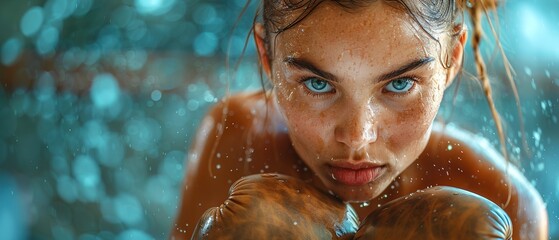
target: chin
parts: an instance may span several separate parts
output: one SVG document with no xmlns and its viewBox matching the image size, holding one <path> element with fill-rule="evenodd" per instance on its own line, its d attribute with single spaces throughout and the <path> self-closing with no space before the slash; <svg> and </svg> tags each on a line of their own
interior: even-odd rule
<svg viewBox="0 0 559 240">
<path fill-rule="evenodd" d="M 340 199 L 345 202 L 365 202 L 369 201 L 378 196 L 383 192 L 386 187 L 386 184 L 376 183 L 371 183 L 361 186 L 351 186 L 345 185 L 338 183 L 334 183 L 330 182 L 329 189 Z"/>
<path fill-rule="evenodd" d="M 352 194 L 339 194 L 337 195 L 342 201 L 350 203 L 356 203 L 367 202 L 374 198 L 375 197 L 371 195 L 366 193 L 359 193 L 355 194 L 351 193 Z"/>
</svg>

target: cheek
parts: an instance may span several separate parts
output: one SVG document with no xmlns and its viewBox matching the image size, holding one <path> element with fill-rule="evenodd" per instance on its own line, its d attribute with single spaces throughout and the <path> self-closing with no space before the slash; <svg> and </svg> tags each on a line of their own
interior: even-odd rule
<svg viewBox="0 0 559 240">
<path fill-rule="evenodd" d="M 274 86 L 274 93 L 278 96 L 278 100 L 282 100 L 281 104 L 286 107 L 295 103 L 299 100 L 297 95 L 300 94 L 300 85 L 297 80 L 293 73 L 287 70 L 278 64 L 274 64 L 275 69 L 276 69 L 273 73 L 272 83 Z"/>
<path fill-rule="evenodd" d="M 443 90 L 438 84 L 431 86 L 425 86 L 418 92 L 417 96 L 407 103 L 392 115 L 391 123 L 384 122 L 386 132 L 380 136 L 386 136 L 386 140 L 393 149 L 399 149 L 402 151 L 395 151 L 406 155 L 410 154 L 414 156 L 423 151 L 422 147 L 428 139 L 430 127 L 438 111 L 442 97 Z"/>
<path fill-rule="evenodd" d="M 282 90 L 278 89 L 278 100 L 278 104 L 282 112 L 293 144 L 299 154 L 306 159 L 306 155 L 313 156 L 319 152 L 323 152 L 329 139 L 329 129 L 330 123 L 326 120 L 331 119 L 325 112 L 317 111 L 308 103 L 300 99 L 296 93 L 292 94 L 289 98 L 281 96 L 285 94 L 279 93 Z"/>
</svg>

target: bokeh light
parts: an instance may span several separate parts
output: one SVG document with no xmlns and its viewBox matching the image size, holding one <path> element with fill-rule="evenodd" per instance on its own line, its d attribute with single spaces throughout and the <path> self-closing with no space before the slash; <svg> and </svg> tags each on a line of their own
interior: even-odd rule
<svg viewBox="0 0 559 240">
<path fill-rule="evenodd" d="M 142 14 L 159 15 L 165 14 L 166 13 L 174 6 L 175 2 L 175 0 L 135 0 L 135 6 L 138 12 Z"/>
<path fill-rule="evenodd" d="M 116 103 L 118 99 L 120 91 L 117 80 L 110 74 L 100 74 L 95 77 L 92 84 L 91 91 L 91 97 L 94 105 L 99 108 L 106 108 Z"/>
<path fill-rule="evenodd" d="M 199 124 L 207 109 L 227 93 L 261 89 L 255 46 L 248 35 L 259 1 L 251 1 L 246 14 L 237 19 L 247 0 L 99 0 L 62 0 L 22 1 L 8 0 L 0 3 L 0 160 L 0 232 L 3 239 L 166 239 L 177 212 L 184 175 L 189 166 L 185 160 Z M 559 144 L 558 118 L 559 108 L 559 48 L 555 47 L 559 34 L 559 2 L 552 0 L 536 1 L 505 1 L 500 11 L 499 35 L 516 72 L 515 78 L 521 91 L 522 111 L 525 117 L 525 135 L 533 153 L 528 156 L 521 147 L 522 138 L 513 98 L 505 83 L 495 82 L 497 104 L 507 122 L 509 141 L 516 146 L 510 149 L 514 156 L 522 159 L 523 172 L 541 193 L 548 208 L 552 239 L 559 239 L 559 179 L 553 170 L 559 167 L 559 152 L 554 146 Z M 440 116 L 462 127 L 489 138 L 489 144 L 497 145 L 498 141 L 483 95 L 474 81 L 463 81 L 457 95 L 447 94 Z M 493 79 L 505 79 L 500 61 L 488 62 Z M 492 57 L 494 44 L 488 27 L 488 37 L 483 46 L 487 56 Z M 474 73 L 470 51 L 465 56 L 467 72 Z"/>
<path fill-rule="evenodd" d="M 44 19 L 44 15 L 43 10 L 41 7 L 34 6 L 36 7 L 31 7 L 23 16 L 21 19 L 20 28 L 22 33 L 26 36 L 31 36 L 37 32 L 40 28 L 43 23 Z"/>
<path fill-rule="evenodd" d="M 1 63 L 7 66 L 8 66 L 15 62 L 21 53 L 23 46 L 22 41 L 17 38 L 11 38 L 6 41 L 2 46 L 1 51 Z"/>
</svg>

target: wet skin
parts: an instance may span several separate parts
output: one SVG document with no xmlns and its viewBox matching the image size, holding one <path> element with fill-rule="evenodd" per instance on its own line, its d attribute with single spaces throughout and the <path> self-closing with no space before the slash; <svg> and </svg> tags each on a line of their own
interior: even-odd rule
<svg viewBox="0 0 559 240">
<path fill-rule="evenodd" d="M 275 88 L 274 95 L 294 147 L 299 155 L 328 188 L 346 201 L 364 201 L 381 193 L 390 182 L 417 158 L 428 141 L 430 125 L 436 115 L 446 84 L 446 72 L 436 59 L 438 55 L 438 45 L 425 36 L 418 34 L 417 27 L 396 9 L 378 3 L 373 6 L 349 13 L 334 6 L 324 5 L 297 26 L 279 35 L 276 39 L 271 71 Z M 409 70 L 396 75 L 399 69 Z M 362 172 L 351 173 L 356 168 Z M 399 80 L 401 85 L 394 85 Z M 402 88 L 399 92 L 396 87 Z"/>
<path fill-rule="evenodd" d="M 320 180 L 300 158 L 293 147 L 286 129 L 272 106 L 272 101 L 266 100 L 264 92 L 232 96 L 226 102 L 218 104 L 201 123 L 195 143 L 191 149 L 181 203 L 176 222 L 172 230 L 173 236 L 179 239 L 189 238 L 198 220 L 206 209 L 222 204 L 227 197 L 230 185 L 243 176 L 260 173 L 276 172 L 300 178 L 322 189 L 326 189 Z M 504 159 L 493 149 L 475 136 L 456 129 L 434 127 L 426 147 L 416 161 L 390 183 L 384 191 L 367 202 L 368 207 L 356 202 L 353 205 L 360 218 L 364 218 L 378 206 L 420 189 L 435 186 L 453 186 L 473 192 L 485 197 L 502 207 L 507 201 L 509 191 L 508 184 L 512 186 L 510 203 L 504 208 L 513 222 L 514 235 L 513 239 L 544 239 L 547 234 L 547 217 L 542 200 L 536 191 L 513 165 L 508 165 L 508 176 Z M 223 108 L 227 104 L 228 112 L 225 124 L 221 124 Z M 214 150 L 214 144 L 218 139 L 218 129 L 224 129 Z"/>
<path fill-rule="evenodd" d="M 346 201 L 355 202 L 356 211 L 362 219 L 375 208 L 391 200 L 423 188 L 441 185 L 458 187 L 481 195 L 503 207 L 507 201 L 511 184 L 511 199 L 505 209 L 513 221 L 514 239 L 538 239 L 547 235 L 547 218 L 542 200 L 534 189 L 512 164 L 508 166 L 508 176 L 505 161 L 487 145 L 482 145 L 474 137 L 459 130 L 443 130 L 432 126 L 445 90 L 458 71 L 465 41 L 465 33 L 457 42 L 440 35 L 444 53 L 447 49 L 455 64 L 446 70 L 441 64 L 439 45 L 420 31 L 418 26 L 401 12 L 378 1 L 357 11 L 347 12 L 331 4 L 322 4 L 301 23 L 277 36 L 269 46 L 275 46 L 272 51 L 265 51 L 261 29 L 256 28 L 257 40 L 264 69 L 275 87 L 271 92 L 236 95 L 215 106 L 202 123 L 190 153 L 181 207 L 173 232 L 174 236 L 190 237 L 198 219 L 207 208 L 220 205 L 226 198 L 230 185 L 240 177 L 257 173 L 274 172 L 295 176 Z M 367 201 L 366 207 L 358 202 Z"/>
</svg>

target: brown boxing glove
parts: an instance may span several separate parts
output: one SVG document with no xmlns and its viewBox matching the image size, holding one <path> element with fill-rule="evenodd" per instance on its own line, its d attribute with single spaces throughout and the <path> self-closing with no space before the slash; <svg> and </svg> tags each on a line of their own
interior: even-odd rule
<svg viewBox="0 0 559 240">
<path fill-rule="evenodd" d="M 276 174 L 263 174 L 244 177 L 233 184 L 229 192 L 230 196 L 221 206 L 208 209 L 201 218 L 191 239 L 352 239 L 359 225 L 357 216 L 353 208 L 332 196 L 321 192 L 315 188 L 297 179 L 288 176 Z"/>
<path fill-rule="evenodd" d="M 463 190 L 451 187 L 435 187 L 410 194 L 406 197 L 402 197 L 392 201 L 371 213 L 361 225 L 354 239 L 396 239 L 400 240 L 409 239 L 507 239 L 512 239 L 512 226 L 510 218 L 502 209 L 492 202 L 476 194 Z"/>
</svg>

